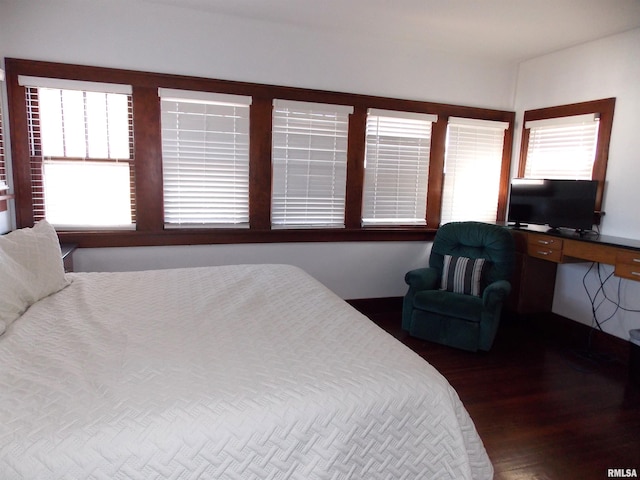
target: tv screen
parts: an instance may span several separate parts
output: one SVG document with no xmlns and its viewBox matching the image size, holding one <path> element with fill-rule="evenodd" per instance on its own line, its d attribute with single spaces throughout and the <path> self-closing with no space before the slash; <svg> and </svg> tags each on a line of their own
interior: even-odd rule
<svg viewBox="0 0 640 480">
<path fill-rule="evenodd" d="M 511 185 L 508 220 L 519 226 L 525 224 L 549 225 L 552 229 L 567 228 L 582 231 L 591 230 L 594 222 L 595 205 L 598 182 L 594 180 L 522 179 L 513 179 Z"/>
</svg>

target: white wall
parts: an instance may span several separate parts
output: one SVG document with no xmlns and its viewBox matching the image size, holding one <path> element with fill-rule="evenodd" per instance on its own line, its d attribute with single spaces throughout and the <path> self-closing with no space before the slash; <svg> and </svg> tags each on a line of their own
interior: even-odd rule
<svg viewBox="0 0 640 480">
<path fill-rule="evenodd" d="M 531 109 L 615 97 L 616 102 L 603 205 L 605 213 L 601 227 L 601 234 L 640 239 L 640 215 L 637 210 L 640 203 L 640 137 L 639 131 L 640 99 L 640 28 L 628 32 L 531 60 L 520 64 L 516 94 L 516 110 L 520 127 L 523 111 Z M 583 277 L 588 269 L 588 264 L 559 265 L 553 311 L 559 314 L 586 324 L 592 324 L 591 304 L 583 285 Z M 627 339 L 630 328 L 640 328 L 640 313 L 619 311 L 604 326 L 605 331 Z M 620 285 L 622 306 L 632 309 L 640 309 L 640 282 L 623 280 Z M 608 281 L 605 289 L 609 298 L 617 299 L 619 279 L 615 278 Z M 615 312 L 614 304 L 606 301 L 598 312 L 598 318 L 606 318 Z M 595 293 L 600 284 L 598 278 L 591 273 L 586 280 L 590 292 Z M 603 267 L 603 276 L 611 272 L 611 267 Z M 519 153 L 519 144 L 514 151 Z"/>
<path fill-rule="evenodd" d="M 212 265 L 260 263 L 278 263 L 295 264 L 311 274 L 343 298 L 350 299 L 401 296 L 407 292 L 403 278 L 408 269 L 426 266 L 431 245 L 419 242 L 366 242 L 330 243 L 303 243 L 224 245 L 213 246 L 201 245 L 178 247 L 149 247 L 98 249 L 81 249 L 74 256 L 74 270 L 120 271 Z"/>
<path fill-rule="evenodd" d="M 296 27 L 222 16 L 200 11 L 150 4 L 137 0 L 0 0 L 0 56 L 92 65 L 328 90 L 502 109 L 512 109 L 516 72 L 515 65 L 498 64 L 475 58 L 455 58 L 421 44 L 390 42 L 382 36 L 368 37 L 321 32 Z M 73 256 L 77 271 L 143 269 L 226 263 L 286 262 L 301 266 L 344 298 L 360 298 L 398 296 L 405 294 L 404 273 L 411 268 L 425 264 L 430 245 L 422 242 L 368 242 L 364 243 L 312 243 L 269 245 L 185 246 L 155 248 L 81 249 Z"/>
<path fill-rule="evenodd" d="M 147 71 L 339 91 L 505 109 L 511 108 L 515 82 L 515 66 L 489 63 L 481 59 L 455 58 L 426 46 L 408 42 L 390 42 L 382 36 L 366 37 L 305 29 L 293 25 L 277 24 L 213 14 L 208 12 L 148 3 L 138 0 L 1 0 L 0 5 L 0 55 L 13 57 L 133 69 Z"/>
</svg>

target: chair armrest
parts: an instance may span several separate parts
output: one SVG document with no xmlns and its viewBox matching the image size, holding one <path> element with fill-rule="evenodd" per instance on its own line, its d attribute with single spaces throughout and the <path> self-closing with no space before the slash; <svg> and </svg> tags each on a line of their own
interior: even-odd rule
<svg viewBox="0 0 640 480">
<path fill-rule="evenodd" d="M 413 300 L 416 293 L 420 291 L 437 289 L 438 279 L 438 275 L 437 270 L 429 267 L 425 267 L 409 271 L 405 276 L 405 281 L 409 286 L 408 291 L 403 299 L 402 320 L 402 329 L 408 331 L 410 328 L 413 309 Z"/>
<path fill-rule="evenodd" d="M 487 286 L 484 291 L 482 296 L 484 305 L 488 310 L 493 311 L 502 304 L 509 294 L 511 290 L 511 283 L 505 280 L 498 280 Z"/>
<path fill-rule="evenodd" d="M 413 291 L 430 290 L 438 288 L 438 273 L 434 268 L 427 267 L 423 268 L 420 268 L 409 271 L 405 276 L 405 281 Z"/>
</svg>

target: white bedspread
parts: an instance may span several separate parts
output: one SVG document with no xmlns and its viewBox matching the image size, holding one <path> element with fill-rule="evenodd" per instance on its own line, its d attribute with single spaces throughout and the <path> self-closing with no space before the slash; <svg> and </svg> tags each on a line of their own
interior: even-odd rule
<svg viewBox="0 0 640 480">
<path fill-rule="evenodd" d="M 455 391 L 435 369 L 296 267 L 279 265 L 245 265 L 143 272 L 70 274 L 72 285 L 34 305 L 0 337 L 0 479 L 26 479 L 319 479 L 489 479 L 493 470 L 477 432 Z"/>
</svg>

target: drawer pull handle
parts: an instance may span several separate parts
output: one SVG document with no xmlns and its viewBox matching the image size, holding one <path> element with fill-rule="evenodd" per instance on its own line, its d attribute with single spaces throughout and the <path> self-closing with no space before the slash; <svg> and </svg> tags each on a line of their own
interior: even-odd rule
<svg viewBox="0 0 640 480">
<path fill-rule="evenodd" d="M 632 261 L 636 263 L 640 263 L 640 258 L 633 258 Z"/>
<path fill-rule="evenodd" d="M 631 275 L 640 277 L 640 272 L 633 271 L 632 270 Z"/>
<path fill-rule="evenodd" d="M 555 242 L 552 241 L 542 240 L 537 240 L 537 243 L 544 245 L 549 245 Z"/>
<path fill-rule="evenodd" d="M 538 254 L 543 255 L 548 255 L 551 253 L 548 251 L 537 251 Z"/>
</svg>

